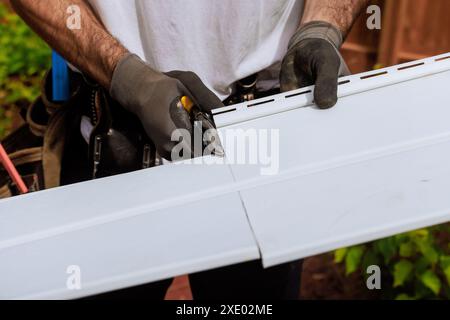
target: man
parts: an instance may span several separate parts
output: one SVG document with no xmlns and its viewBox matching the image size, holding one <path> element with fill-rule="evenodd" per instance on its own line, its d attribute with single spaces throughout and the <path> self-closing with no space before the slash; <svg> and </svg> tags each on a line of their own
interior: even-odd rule
<svg viewBox="0 0 450 320">
<path fill-rule="evenodd" d="M 346 71 L 338 50 L 366 0 L 309 0 L 305 1 L 285 0 L 255 0 L 251 1 L 233 0 L 132 0 L 12 0 L 12 5 L 27 23 L 74 66 L 109 90 L 110 95 L 125 109 L 138 116 L 149 136 L 156 144 L 159 154 L 168 159 L 175 144 L 170 138 L 176 128 L 188 129 L 191 124 L 186 113 L 176 111 L 176 105 L 182 96 L 187 95 L 205 112 L 222 105 L 222 101 L 233 94 L 236 82 L 257 73 L 257 87 L 263 91 L 279 87 L 283 92 L 315 83 L 315 101 L 319 108 L 326 109 L 334 106 L 337 100 L 337 78 Z M 193 275 L 190 279 L 194 298 L 263 298 L 296 299 L 300 280 L 300 263 L 292 263 L 263 271 L 259 261 Z M 163 297 L 169 283 L 161 282 L 109 294 L 102 297 Z M 75 4 L 81 11 L 81 28 L 72 30 L 66 27 L 67 9 Z"/>
</svg>

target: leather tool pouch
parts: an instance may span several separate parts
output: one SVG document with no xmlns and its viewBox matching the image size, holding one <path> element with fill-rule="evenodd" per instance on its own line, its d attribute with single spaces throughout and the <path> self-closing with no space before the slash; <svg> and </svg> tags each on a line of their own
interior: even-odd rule
<svg viewBox="0 0 450 320">
<path fill-rule="evenodd" d="M 90 92 L 90 102 L 89 117 L 94 127 L 90 135 L 89 142 L 89 167 L 92 174 L 92 179 L 105 177 L 129 172 L 152 167 L 158 164 L 158 158 L 156 152 L 156 148 L 145 132 L 138 118 L 124 109 L 106 93 L 104 89 L 98 86 L 87 85 Z"/>
<path fill-rule="evenodd" d="M 2 142 L 13 163 L 14 163 L 30 191 L 36 191 L 44 188 L 43 170 L 42 161 L 42 138 L 38 137 L 31 133 L 28 126 L 24 125 L 9 136 Z M 18 194 L 15 184 L 12 181 L 5 170 L 1 166 L 0 171 L 0 199 L 10 197 Z"/>
<path fill-rule="evenodd" d="M 67 121 L 73 118 L 73 106 L 79 93 L 79 83 L 74 82 L 72 90 L 73 94 L 67 103 L 55 103 L 50 100 L 51 76 L 51 71 L 46 74 L 41 89 L 41 94 L 28 108 L 21 113 L 26 123 L 4 139 L 2 143 L 6 151 L 31 192 L 59 186 L 60 184 L 60 177 L 61 161 L 64 148 L 64 143 L 68 133 L 66 128 L 69 128 Z M 8 174 L 1 165 L 0 168 L 0 198 L 4 198 L 17 195 L 18 191 Z"/>
</svg>

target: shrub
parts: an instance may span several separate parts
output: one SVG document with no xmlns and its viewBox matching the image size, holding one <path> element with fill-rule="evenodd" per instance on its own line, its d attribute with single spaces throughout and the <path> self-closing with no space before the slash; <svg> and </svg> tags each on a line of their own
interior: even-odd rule
<svg viewBox="0 0 450 320">
<path fill-rule="evenodd" d="M 336 263 L 344 263 L 347 275 L 359 270 L 367 277 L 366 270 L 369 265 L 379 265 L 382 271 L 382 296 L 387 299 L 409 300 L 414 299 L 450 299 L 450 224 L 425 229 L 419 230 L 395 236 L 364 245 L 340 249 L 334 253 Z"/>
<path fill-rule="evenodd" d="M 0 3 L 0 109 L 0 138 L 5 135 L 10 128 L 11 122 L 12 108 L 15 106 L 23 106 L 34 100 L 38 96 L 40 83 L 44 73 L 50 67 L 51 61 L 51 50 L 18 16 L 10 11 L 4 4 Z"/>
</svg>

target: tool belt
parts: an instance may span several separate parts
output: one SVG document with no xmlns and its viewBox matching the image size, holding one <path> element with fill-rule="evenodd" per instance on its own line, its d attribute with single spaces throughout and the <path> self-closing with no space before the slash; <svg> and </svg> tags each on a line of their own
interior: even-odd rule
<svg viewBox="0 0 450 320">
<path fill-rule="evenodd" d="M 26 123 L 4 139 L 2 144 L 30 191 L 37 191 L 58 186 L 60 185 L 60 174 L 61 162 L 64 146 L 65 137 L 70 126 L 67 120 L 72 118 L 74 109 L 71 104 L 76 102 L 72 99 L 69 103 L 60 104 L 52 102 L 49 98 L 51 91 L 51 72 L 46 74 L 41 90 L 41 94 L 26 110 L 22 110 L 21 114 Z M 4 198 L 16 195 L 19 193 L 15 185 L 4 168 L 0 165 L 0 198 Z M 78 88 L 74 86 L 73 91 L 75 97 L 78 92 Z"/>
<path fill-rule="evenodd" d="M 154 166 L 158 160 L 154 144 L 148 139 L 140 122 L 135 116 L 127 112 L 115 102 L 103 88 L 87 80 L 80 74 L 71 71 L 71 95 L 68 101 L 56 103 L 51 100 L 52 77 L 50 70 L 44 78 L 41 89 L 41 95 L 22 114 L 26 123 L 3 140 L 2 144 L 30 191 L 38 191 L 72 183 L 124 173 Z M 8 173 L 0 165 L 0 199 L 13 196 L 19 193 Z M 93 127 L 87 144 L 83 139 L 79 130 L 82 116 L 89 117 Z"/>
</svg>

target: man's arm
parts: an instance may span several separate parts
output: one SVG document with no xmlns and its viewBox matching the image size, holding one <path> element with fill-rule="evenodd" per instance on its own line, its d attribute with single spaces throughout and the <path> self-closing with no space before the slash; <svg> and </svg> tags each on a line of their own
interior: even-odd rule
<svg viewBox="0 0 450 320">
<path fill-rule="evenodd" d="M 341 32 L 344 38 L 346 37 L 354 22 L 368 2 L 368 0 L 306 0 L 305 8 L 301 22 L 301 26 L 312 21 L 325 21 L 337 27 Z"/>
<path fill-rule="evenodd" d="M 63 55 L 67 61 L 97 81 L 106 88 L 110 87 L 113 72 L 119 60 L 128 53 L 127 49 L 122 46 L 114 37 L 109 34 L 105 28 L 97 18 L 89 4 L 84 0 L 11 0 L 11 4 L 16 11 L 28 24 L 34 30 L 53 48 Z M 81 29 L 70 30 L 66 25 L 68 16 L 67 9 L 72 5 L 77 5 L 81 11 Z"/>
</svg>

